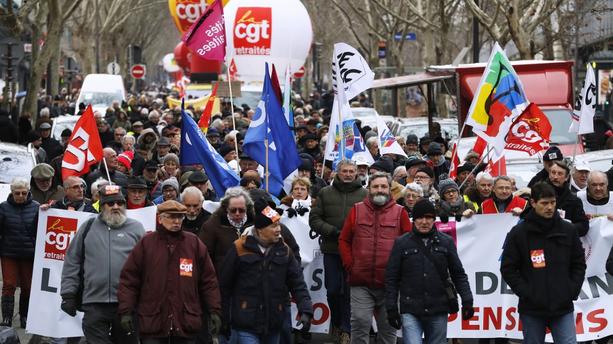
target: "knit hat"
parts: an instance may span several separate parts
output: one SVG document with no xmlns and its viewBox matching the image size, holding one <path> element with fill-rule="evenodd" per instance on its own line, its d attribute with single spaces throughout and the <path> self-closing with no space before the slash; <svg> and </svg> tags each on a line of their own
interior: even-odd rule
<svg viewBox="0 0 613 344">
<path fill-rule="evenodd" d="M 392 174 L 394 169 L 394 165 L 392 159 L 389 157 L 384 156 L 379 159 L 369 167 L 372 169 L 374 169 L 391 174 Z"/>
<path fill-rule="evenodd" d="M 438 187 L 438 188 L 440 195 L 444 195 L 448 190 L 453 189 L 454 189 L 459 192 L 459 188 L 457 184 L 451 179 L 444 179 L 439 182 Z"/>
<path fill-rule="evenodd" d="M 53 177 L 55 173 L 55 172 L 54 168 L 50 165 L 45 163 L 41 163 L 37 165 L 31 170 L 31 176 L 36 179 L 48 179 Z"/>
<path fill-rule="evenodd" d="M 162 158 L 162 163 L 165 164 L 169 161 L 174 161 L 177 166 L 180 164 L 179 161 L 179 159 L 177 155 L 173 153 L 169 153 Z"/>
<path fill-rule="evenodd" d="M 278 212 L 273 208 L 269 204 L 264 198 L 259 198 L 254 201 L 254 208 L 255 212 L 254 219 L 254 227 L 260 229 L 280 220 L 280 216 Z"/>
<path fill-rule="evenodd" d="M 134 153 L 131 151 L 126 151 L 120 154 L 119 154 L 117 158 L 118 162 L 122 164 L 129 170 L 131 169 L 131 164 L 134 157 Z"/>
<path fill-rule="evenodd" d="M 162 190 L 163 191 L 166 186 L 170 186 L 174 188 L 178 194 L 180 192 L 179 189 L 179 184 L 176 178 L 175 177 L 171 177 L 163 181 L 161 186 Z"/>
<path fill-rule="evenodd" d="M 431 178 L 434 178 L 434 174 L 433 170 L 429 167 L 422 167 L 418 169 L 415 174 L 422 172 L 426 174 Z"/>
<path fill-rule="evenodd" d="M 313 169 L 313 163 L 311 159 L 305 158 L 301 158 L 302 163 L 301 164 L 298 169 L 300 170 L 298 171 L 312 171 Z"/>
<path fill-rule="evenodd" d="M 408 134 L 406 138 L 406 144 L 418 144 L 418 139 L 417 135 L 413 134 Z"/>
<path fill-rule="evenodd" d="M 560 150 L 557 146 L 552 146 L 547 150 L 543 156 L 543 161 L 548 161 L 563 160 L 563 156 Z"/>
<path fill-rule="evenodd" d="M 431 142 L 428 147 L 427 153 L 429 156 L 436 155 L 442 155 L 442 148 L 440 144 L 436 142 Z"/>
<path fill-rule="evenodd" d="M 415 220 L 420 218 L 429 217 L 435 218 L 436 216 L 436 212 L 435 208 L 431 202 L 429 200 L 425 199 L 420 199 L 422 200 L 417 201 L 412 210 L 413 220 Z"/>
</svg>

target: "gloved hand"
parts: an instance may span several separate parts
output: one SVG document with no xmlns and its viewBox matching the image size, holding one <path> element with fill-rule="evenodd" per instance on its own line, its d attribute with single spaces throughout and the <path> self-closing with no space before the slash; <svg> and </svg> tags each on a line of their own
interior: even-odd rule
<svg viewBox="0 0 613 344">
<path fill-rule="evenodd" d="M 308 332 L 310 331 L 311 323 L 311 316 L 308 314 L 302 313 L 296 325 L 298 326 L 298 325 L 302 324 L 301 332 Z"/>
<path fill-rule="evenodd" d="M 131 335 L 133 333 L 134 329 L 133 323 L 133 319 L 132 315 L 122 315 L 120 321 L 121 326 L 126 333 L 127 335 Z"/>
<path fill-rule="evenodd" d="M 219 335 L 222 328 L 222 321 L 220 315 L 216 313 L 210 313 L 209 326 L 210 331 L 212 335 Z"/>
<path fill-rule="evenodd" d="M 472 305 L 467 305 L 469 306 L 462 306 L 461 312 L 462 314 L 462 319 L 465 320 L 471 319 L 474 315 L 474 309 Z"/>
<path fill-rule="evenodd" d="M 66 297 L 62 299 L 61 308 L 64 312 L 73 317 L 76 316 L 77 310 L 77 303 L 76 298 L 72 297 Z"/>
<path fill-rule="evenodd" d="M 399 313 L 395 311 L 393 311 L 387 313 L 387 318 L 389 325 L 396 329 L 401 329 L 402 324 L 401 317 Z"/>
</svg>

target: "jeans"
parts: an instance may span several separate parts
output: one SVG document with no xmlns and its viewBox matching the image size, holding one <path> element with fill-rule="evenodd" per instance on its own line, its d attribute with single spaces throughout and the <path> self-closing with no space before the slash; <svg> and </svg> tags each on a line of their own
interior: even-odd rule
<svg viewBox="0 0 613 344">
<path fill-rule="evenodd" d="M 557 344 L 577 344 L 574 312 L 570 312 L 564 315 L 552 318 L 546 318 L 533 316 L 525 314 L 520 314 L 520 318 L 522 322 L 523 330 L 522 330 L 524 338 L 523 343 L 526 344 L 541 344 L 545 342 L 546 327 L 550 328 L 553 341 Z"/>
<path fill-rule="evenodd" d="M 292 325 L 291 308 L 291 304 L 287 304 L 285 308 L 285 318 L 283 322 L 283 325 L 280 332 L 280 338 L 279 343 L 282 344 L 292 344 Z"/>
<path fill-rule="evenodd" d="M 351 344 L 369 344 L 369 336 L 373 314 L 375 317 L 378 331 L 377 342 L 385 344 L 395 344 L 397 339 L 396 334 L 396 329 L 390 326 L 387 320 L 387 313 L 385 307 L 385 289 L 372 289 L 365 287 L 351 287 Z"/>
<path fill-rule="evenodd" d="M 404 313 L 402 316 L 402 322 L 403 344 L 418 344 L 422 343 L 422 333 L 423 335 L 425 344 L 447 344 L 447 314 L 443 314 L 428 316 L 416 316 L 410 313 Z"/>
<path fill-rule="evenodd" d="M 129 335 L 125 333 L 120 324 L 120 318 L 117 312 L 117 303 L 92 303 L 83 305 L 84 315 L 82 323 L 82 328 L 86 339 L 88 343 L 105 344 L 138 344 L 138 337 L 136 333 Z"/>
<path fill-rule="evenodd" d="M 324 282 L 327 292 L 327 299 L 330 310 L 331 326 L 339 328 L 344 332 L 351 333 L 350 316 L 350 302 L 351 304 L 349 288 L 346 283 L 347 276 L 342 264 L 340 255 L 336 254 L 328 254 L 324 253 Z"/>
<path fill-rule="evenodd" d="M 232 337 L 236 338 L 236 344 L 278 344 L 280 339 L 280 332 L 270 333 L 266 335 L 260 335 L 245 331 L 236 330 L 232 330 Z"/>
<path fill-rule="evenodd" d="M 174 337 L 169 337 L 171 338 L 165 337 L 167 338 L 155 338 L 141 339 L 141 344 L 195 344 L 196 342 L 194 338 Z"/>
</svg>

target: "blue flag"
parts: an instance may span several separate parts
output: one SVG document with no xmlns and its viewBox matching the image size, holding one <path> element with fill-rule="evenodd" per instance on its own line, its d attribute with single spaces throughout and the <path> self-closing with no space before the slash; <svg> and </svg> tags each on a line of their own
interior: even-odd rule
<svg viewBox="0 0 613 344">
<path fill-rule="evenodd" d="M 265 75 L 262 96 L 244 139 L 243 149 L 249 156 L 260 164 L 266 167 L 266 149 L 265 140 L 268 139 L 268 165 L 269 179 L 268 192 L 273 195 L 279 195 L 283 186 L 283 180 L 300 166 L 301 162 L 292 133 L 289 127 L 282 108 L 272 87 L 267 63 L 265 69 Z M 267 179 L 264 178 L 264 185 Z"/>
<path fill-rule="evenodd" d="M 189 115 L 184 112 L 183 103 L 182 104 L 182 119 L 181 142 L 180 157 L 181 165 L 188 165 L 201 164 L 204 168 L 209 179 L 217 195 L 221 198 L 225 193 L 226 189 L 235 186 L 239 185 L 240 179 L 227 163 L 215 150 L 210 144 L 197 124 Z"/>
</svg>

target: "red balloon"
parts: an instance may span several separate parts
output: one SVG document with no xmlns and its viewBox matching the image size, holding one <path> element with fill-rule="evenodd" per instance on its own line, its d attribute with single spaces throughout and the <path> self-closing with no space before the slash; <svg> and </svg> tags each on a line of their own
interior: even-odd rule
<svg viewBox="0 0 613 344">
<path fill-rule="evenodd" d="M 174 49 L 174 57 L 176 62 L 178 66 L 184 69 L 189 69 L 190 65 L 190 63 L 188 59 L 188 54 L 190 53 L 188 48 L 181 40 Z"/>
</svg>

